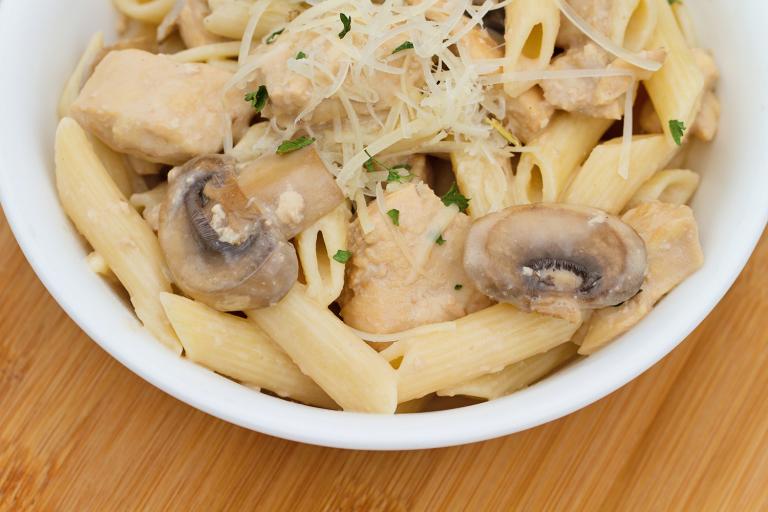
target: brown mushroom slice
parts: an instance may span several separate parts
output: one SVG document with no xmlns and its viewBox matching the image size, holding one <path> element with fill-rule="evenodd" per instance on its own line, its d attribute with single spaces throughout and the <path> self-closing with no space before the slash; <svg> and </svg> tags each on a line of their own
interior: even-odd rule
<svg viewBox="0 0 768 512">
<path fill-rule="evenodd" d="M 162 209 L 158 234 L 164 254 L 175 283 L 188 295 L 221 311 L 233 311 L 266 307 L 279 301 L 293 287 L 298 275 L 298 262 L 294 248 L 266 214 L 243 195 L 236 182 L 234 160 L 217 155 L 197 157 L 171 173 L 168 194 Z"/>
<path fill-rule="evenodd" d="M 469 276 L 483 293 L 500 302 L 510 303 L 526 311 L 534 311 L 580 322 L 582 310 L 602 308 L 619 304 L 634 296 L 640 289 L 647 268 L 645 244 L 634 230 L 617 218 L 597 209 L 556 204 L 535 204 L 509 208 L 477 220 L 471 230 L 465 247 L 464 266 Z"/>
<path fill-rule="evenodd" d="M 255 199 L 263 209 L 272 212 L 285 236 L 290 239 L 333 210 L 343 201 L 344 197 L 334 178 L 327 170 L 313 146 L 283 155 L 268 155 L 240 166 L 238 182 L 243 192 L 247 197 Z"/>
</svg>

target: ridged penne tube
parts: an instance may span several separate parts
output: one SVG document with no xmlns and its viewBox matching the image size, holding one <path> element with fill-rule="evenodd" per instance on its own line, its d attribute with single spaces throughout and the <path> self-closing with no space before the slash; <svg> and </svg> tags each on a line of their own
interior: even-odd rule
<svg viewBox="0 0 768 512">
<path fill-rule="evenodd" d="M 208 0 L 212 12 L 204 20 L 204 27 L 211 33 L 238 40 L 243 37 L 250 15 L 250 8 L 253 2 L 238 0 Z M 258 40 L 283 27 L 287 24 L 293 15 L 301 10 L 301 1 L 293 0 L 276 0 L 271 3 L 259 20 L 254 33 L 254 39 Z"/>
<path fill-rule="evenodd" d="M 565 343 L 548 351 L 510 365 L 499 372 L 484 375 L 458 385 L 437 391 L 438 396 L 470 396 L 489 400 L 505 396 L 528 386 L 543 378 L 575 356 L 577 352 L 578 346 L 572 343 Z"/>
<path fill-rule="evenodd" d="M 171 293 L 162 293 L 160 297 L 163 307 L 183 346 L 186 357 L 216 372 L 250 385 L 271 391 L 279 396 L 326 408 L 335 408 L 335 404 L 321 388 L 299 370 L 284 351 L 270 339 L 268 335 L 253 322 L 217 311 L 201 303 Z"/>
<path fill-rule="evenodd" d="M 671 169 L 658 172 L 641 186 L 629 202 L 627 208 L 633 208 L 644 202 L 657 201 L 671 204 L 680 205 L 687 204 L 690 200 L 698 187 L 700 180 L 700 176 L 693 171 L 680 169 Z"/>
<path fill-rule="evenodd" d="M 119 11 L 129 17 L 138 20 L 148 23 L 159 24 L 174 6 L 176 0 L 151 0 L 147 1 L 133 0 L 113 0 L 114 4 Z"/>
<path fill-rule="evenodd" d="M 281 302 L 269 308 L 249 311 L 248 316 L 268 334 L 285 351 L 304 373 L 314 380 L 328 395 L 346 411 L 393 414 L 397 405 L 397 378 L 394 369 L 372 348 L 356 335 L 327 308 L 308 298 L 303 285 L 297 284 Z"/>
<path fill-rule="evenodd" d="M 237 56 L 240 48 L 240 43 L 236 41 L 228 42 L 214 43 L 187 49 L 169 56 L 178 62 L 205 62 L 218 59 L 226 59 Z"/>
<path fill-rule="evenodd" d="M 512 182 L 512 175 L 511 162 L 509 158 L 496 158 L 490 159 L 484 152 L 480 151 L 476 154 L 470 154 L 465 151 L 451 153 L 451 160 L 455 177 L 459 188 L 463 194 L 471 199 L 468 212 L 474 218 L 479 218 L 488 214 L 501 210 L 510 205 Z"/>
<path fill-rule="evenodd" d="M 655 0 L 659 11 L 659 18 L 656 31 L 648 44 L 648 48 L 664 48 L 667 52 L 667 57 L 663 67 L 643 83 L 658 115 L 670 145 L 674 144 L 669 124 L 671 120 L 682 121 L 687 129 L 693 125 L 700 108 L 705 89 L 705 77 L 697 65 L 694 55 L 678 25 L 668 0 Z"/>
<path fill-rule="evenodd" d="M 456 320 L 456 331 L 449 333 L 436 332 L 405 339 L 394 344 L 380 354 L 390 360 L 402 359 L 397 371 L 398 381 L 398 400 L 403 403 L 436 391 L 454 386 L 488 373 L 499 371 L 509 365 L 547 351 L 569 340 L 580 325 L 557 318 L 533 313 L 526 313 L 504 304 L 499 304 Z"/>
<path fill-rule="evenodd" d="M 240 162 L 245 162 L 257 159 L 269 152 L 273 152 L 278 142 L 274 141 L 274 147 L 270 146 L 270 142 L 265 140 L 270 130 L 270 123 L 265 121 L 250 126 L 244 135 L 232 149 L 229 154 Z"/>
<path fill-rule="evenodd" d="M 656 28 L 658 17 L 658 7 L 655 0 L 617 0 L 613 2 L 611 22 L 614 26 L 612 32 L 618 35 L 616 42 L 628 50 L 635 52 L 645 49 Z"/>
<path fill-rule="evenodd" d="M 516 204 L 527 204 L 537 202 L 557 202 L 571 179 L 574 172 L 584 161 L 611 124 L 611 120 L 593 118 L 571 113 L 561 113 L 556 115 L 545 130 L 527 145 L 536 149 L 535 151 L 523 154 L 520 159 L 514 181 L 514 196 Z"/>
<path fill-rule="evenodd" d="M 562 203 L 595 207 L 613 214 L 621 212 L 640 187 L 654 174 L 665 166 L 677 151 L 677 146 L 670 146 L 663 135 L 635 136 L 631 147 L 630 164 L 628 178 L 624 179 L 618 172 L 622 149 L 622 138 L 614 139 L 596 147 L 564 194 Z"/>
<path fill-rule="evenodd" d="M 72 74 L 68 80 L 60 97 L 58 108 L 58 114 L 60 119 L 68 115 L 70 107 L 79 94 L 81 89 L 92 69 L 94 63 L 97 57 L 104 48 L 104 38 L 102 32 L 98 32 L 92 36 L 87 45 Z"/>
<path fill-rule="evenodd" d="M 350 214 L 348 205 L 344 201 L 334 210 L 298 235 L 296 239 L 297 250 L 302 270 L 307 286 L 306 290 L 307 296 L 322 305 L 327 306 L 337 299 L 341 293 L 344 285 L 345 264 L 333 259 L 339 250 L 347 250 L 347 236 Z"/>
<path fill-rule="evenodd" d="M 504 67 L 504 72 L 508 73 L 516 71 L 545 69 L 549 64 L 554 53 L 555 43 L 560 26 L 560 10 L 553 0 L 514 0 L 505 7 L 505 59 L 507 63 Z M 531 81 L 511 81 L 504 84 L 505 92 L 515 98 L 536 84 Z"/>
<path fill-rule="evenodd" d="M 157 238 L 148 225 L 126 199 L 114 182 L 95 152 L 84 131 L 72 118 L 63 118 L 58 126 L 55 145 L 56 181 L 60 199 L 65 211 L 78 230 L 104 259 L 128 292 L 138 317 L 153 335 L 176 353 L 181 353 L 181 346 L 160 304 L 159 293 L 171 291 L 171 285 Z"/>
<path fill-rule="evenodd" d="M 688 4 L 683 2 L 676 2 L 672 5 L 672 9 L 679 27 L 686 41 L 691 48 L 699 47 L 698 39 Z"/>
</svg>

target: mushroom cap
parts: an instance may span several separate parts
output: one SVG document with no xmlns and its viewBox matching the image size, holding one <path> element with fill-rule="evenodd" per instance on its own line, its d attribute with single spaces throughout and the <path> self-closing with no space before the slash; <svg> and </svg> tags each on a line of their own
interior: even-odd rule
<svg viewBox="0 0 768 512">
<path fill-rule="evenodd" d="M 477 288 L 490 297 L 500 302 L 510 303 L 526 311 L 535 311 L 576 321 L 581 320 L 581 311 L 617 305 L 629 299 L 639 291 L 644 279 L 647 265 L 645 244 L 640 236 L 629 226 L 616 217 L 594 208 L 557 204 L 540 203 L 509 208 L 482 218 L 474 223 L 467 240 L 464 257 L 465 269 Z"/>
<path fill-rule="evenodd" d="M 170 176 L 168 193 L 160 214 L 159 241 L 175 283 L 186 294 L 221 311 L 234 311 L 266 307 L 279 301 L 291 288 L 298 278 L 298 262 L 294 247 L 269 217 L 243 195 L 237 186 L 234 159 L 220 155 L 204 155 L 191 160 L 183 166 L 174 170 Z"/>
</svg>

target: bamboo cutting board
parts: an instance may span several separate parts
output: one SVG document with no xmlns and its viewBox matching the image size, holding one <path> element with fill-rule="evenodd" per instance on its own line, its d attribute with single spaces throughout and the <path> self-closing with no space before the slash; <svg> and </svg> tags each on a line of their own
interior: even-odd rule
<svg viewBox="0 0 768 512">
<path fill-rule="evenodd" d="M 111 359 L 64 314 L 36 278 L 14 242 L 4 218 L 0 221 L 0 510 L 110 511 L 115 510 L 337 510 L 348 511 L 495 510 L 768 511 L 768 235 L 764 237 L 750 264 L 726 298 L 688 340 L 653 369 L 605 399 L 566 418 L 520 434 L 463 447 L 415 452 L 383 453 L 342 451 L 296 444 L 241 429 L 194 410 L 149 385 Z"/>
</svg>

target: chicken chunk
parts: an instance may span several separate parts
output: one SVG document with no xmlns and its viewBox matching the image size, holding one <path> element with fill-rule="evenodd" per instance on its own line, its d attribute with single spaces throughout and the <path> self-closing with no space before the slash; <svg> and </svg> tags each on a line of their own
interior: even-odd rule
<svg viewBox="0 0 768 512">
<path fill-rule="evenodd" d="M 435 218 L 445 207 L 429 187 L 423 184 L 412 184 L 388 195 L 386 199 L 386 208 L 399 210 L 399 226 L 394 226 L 389 216 L 383 215 L 375 202 L 368 205 L 368 213 L 375 228 L 365 236 L 358 220 L 351 225 L 349 250 L 354 254 L 349 264 L 345 289 L 340 300 L 342 307 L 341 314 L 346 323 L 356 328 L 377 333 L 392 333 L 431 323 L 454 320 L 490 305 L 490 300 L 474 287 L 465 273 L 463 265 L 464 244 L 471 222 L 466 215 L 459 213 L 441 235 L 446 243 L 438 244 L 426 233 Z M 431 252 L 420 269 L 415 261 L 424 247 Z"/>
<path fill-rule="evenodd" d="M 534 139 L 542 130 L 548 126 L 554 114 L 555 109 L 544 97 L 542 89 L 538 86 L 534 86 L 516 98 L 507 98 L 506 105 L 507 116 L 505 123 L 508 129 L 524 143 Z"/>
<path fill-rule="evenodd" d="M 697 225 L 690 207 L 668 204 L 655 201 L 642 204 L 623 215 L 622 220 L 635 229 L 645 242 L 648 256 L 648 269 L 641 291 L 633 298 L 619 306 L 600 310 L 593 315 L 579 352 L 583 354 L 590 354 L 630 329 L 642 319 L 662 297 L 703 265 L 703 254 L 699 241 Z"/>
<path fill-rule="evenodd" d="M 280 125 L 287 126 L 300 119 L 317 125 L 332 120 L 337 113 L 344 113 L 344 109 L 336 94 L 339 84 L 336 80 L 344 75 L 343 63 L 347 58 L 338 47 L 324 39 L 310 33 L 283 33 L 273 44 L 259 46 L 255 51 L 262 64 L 252 74 L 252 86 L 265 85 L 269 92 L 270 100 L 262 115 L 276 119 Z M 359 114 L 364 116 L 370 114 L 365 104 L 370 101 L 376 111 L 388 111 L 395 102 L 397 93 L 401 88 L 401 76 L 389 73 L 375 72 L 368 76 L 363 76 L 363 85 L 355 90 L 354 94 L 364 100 L 351 102 L 351 107 Z M 404 76 L 414 84 L 422 75 L 414 61 Z M 388 56 L 403 41 L 393 39 L 391 44 L 383 45 L 379 51 Z M 301 51 L 306 57 L 298 60 L 294 57 Z M 313 62 L 323 72 L 313 69 Z M 314 80 L 307 79 L 308 74 L 314 75 Z"/>
<path fill-rule="evenodd" d="M 237 90 L 230 91 L 222 102 L 222 91 L 231 74 L 227 71 L 205 64 L 180 63 L 167 56 L 151 54 L 140 50 L 124 50 L 109 53 L 98 66 L 72 106 L 71 115 L 83 126 L 115 150 L 152 162 L 175 165 L 182 164 L 196 155 L 220 152 L 225 134 L 225 113 L 233 120 L 235 133 L 244 130 L 253 110 Z"/>
</svg>

